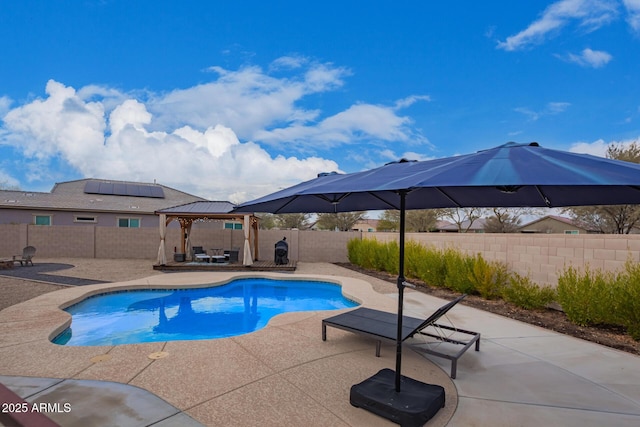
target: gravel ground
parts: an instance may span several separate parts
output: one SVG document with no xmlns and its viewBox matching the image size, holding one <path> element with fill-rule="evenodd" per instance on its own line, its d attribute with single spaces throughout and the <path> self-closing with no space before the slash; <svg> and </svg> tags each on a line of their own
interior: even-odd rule
<svg viewBox="0 0 640 427">
<path fill-rule="evenodd" d="M 91 281 L 115 282 L 132 280 L 164 273 L 152 269 L 153 261 L 149 260 L 62 258 L 55 259 L 34 259 L 34 267 L 28 266 L 23 267 L 17 266 L 8 270 L 0 270 L 0 310 L 15 304 L 28 300 L 44 293 L 55 291 L 67 287 L 57 282 L 82 284 L 91 283 L 86 280 L 67 280 L 63 278 L 87 279 Z M 71 267 L 57 270 L 42 272 L 42 268 L 34 268 L 45 264 L 66 265 Z M 29 280 L 16 277 L 7 277 L 2 274 L 14 274 L 21 271 L 29 274 Z"/>
</svg>

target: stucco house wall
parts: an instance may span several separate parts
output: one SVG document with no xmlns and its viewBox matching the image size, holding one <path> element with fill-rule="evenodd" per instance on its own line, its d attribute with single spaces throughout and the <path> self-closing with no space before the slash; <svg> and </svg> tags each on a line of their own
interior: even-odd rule
<svg viewBox="0 0 640 427">
<path fill-rule="evenodd" d="M 204 199 L 169 187 L 154 183 L 143 183 L 94 179 L 81 179 L 81 180 L 57 183 L 49 193 L 11 190 L 0 190 L 0 224 L 35 224 L 35 216 L 51 216 L 51 226 L 91 226 L 118 227 L 119 218 L 129 218 L 138 219 L 140 228 L 157 228 L 159 224 L 159 217 L 155 215 L 156 211 L 170 207 L 204 200 Z M 138 188 L 154 188 L 161 197 L 136 196 L 117 194 L 99 194 L 87 192 L 87 186 L 92 184 L 95 186 L 100 184 Z"/>
<path fill-rule="evenodd" d="M 586 234 L 590 232 L 586 229 L 578 226 L 573 223 L 567 218 L 560 218 L 553 216 L 547 216 L 531 222 L 519 228 L 519 231 L 523 233 L 535 233 L 558 234 Z"/>
</svg>

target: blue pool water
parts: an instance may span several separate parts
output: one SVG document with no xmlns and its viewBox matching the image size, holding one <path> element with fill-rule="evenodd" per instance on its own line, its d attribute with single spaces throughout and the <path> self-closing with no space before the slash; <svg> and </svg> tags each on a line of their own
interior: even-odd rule
<svg viewBox="0 0 640 427">
<path fill-rule="evenodd" d="M 235 280 L 226 285 L 192 289 L 150 290 L 138 290 L 115 292 L 91 297 L 65 309 L 72 315 L 72 325 L 52 341 L 61 345 L 92 346 L 164 341 L 209 339 L 235 336 L 262 329 L 274 315 L 289 312 L 339 309 L 353 307 L 359 304 L 342 297 L 340 286 L 326 282 L 253 278 Z"/>
</svg>

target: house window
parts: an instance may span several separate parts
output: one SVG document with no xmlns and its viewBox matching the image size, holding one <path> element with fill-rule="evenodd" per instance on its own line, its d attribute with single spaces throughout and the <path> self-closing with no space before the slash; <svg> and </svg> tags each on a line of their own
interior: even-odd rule
<svg viewBox="0 0 640 427">
<path fill-rule="evenodd" d="M 242 230 L 243 228 L 243 224 L 241 223 L 237 223 L 225 222 L 224 225 L 224 229 L 229 229 Z"/>
<path fill-rule="evenodd" d="M 95 223 L 97 222 L 97 218 L 94 216 L 81 216 L 77 215 L 75 216 L 74 217 L 74 222 L 83 223 Z"/>
<path fill-rule="evenodd" d="M 52 216 L 50 215 L 35 215 L 34 218 L 34 224 L 37 225 L 43 225 L 50 226 L 52 223 Z"/>
<path fill-rule="evenodd" d="M 118 218 L 118 227 L 125 228 L 139 228 L 140 226 L 140 219 L 138 218 Z"/>
<path fill-rule="evenodd" d="M 565 229 L 564 234 L 579 234 L 579 230 L 566 230 Z"/>
</svg>

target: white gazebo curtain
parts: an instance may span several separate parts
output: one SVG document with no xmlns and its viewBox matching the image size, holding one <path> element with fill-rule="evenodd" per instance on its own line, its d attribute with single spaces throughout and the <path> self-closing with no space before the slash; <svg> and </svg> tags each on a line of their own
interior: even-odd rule
<svg viewBox="0 0 640 427">
<path fill-rule="evenodd" d="M 244 223 L 243 227 L 244 235 L 244 242 L 243 261 L 243 265 L 253 265 L 253 257 L 249 240 L 250 232 L 250 228 L 251 224 L 249 215 L 244 215 Z"/>
<path fill-rule="evenodd" d="M 193 223 L 192 221 L 189 221 L 185 230 L 186 237 L 185 248 L 185 257 L 188 259 L 192 259 L 192 254 L 191 231 Z"/>
<path fill-rule="evenodd" d="M 167 261 L 166 260 L 166 245 L 165 241 L 166 237 L 166 214 L 160 214 L 159 232 L 160 234 L 160 244 L 158 252 L 157 261 L 158 265 L 165 265 Z"/>
</svg>

